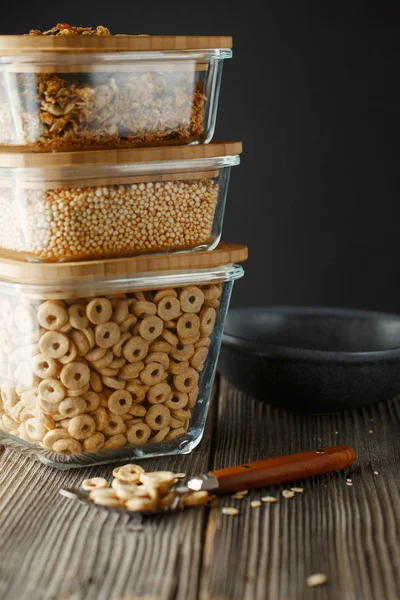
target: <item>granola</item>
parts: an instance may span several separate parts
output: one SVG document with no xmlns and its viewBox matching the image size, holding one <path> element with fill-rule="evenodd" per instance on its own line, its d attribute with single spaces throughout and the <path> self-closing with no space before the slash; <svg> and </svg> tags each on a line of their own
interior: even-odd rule
<svg viewBox="0 0 400 600">
<path fill-rule="evenodd" d="M 108 28 L 102 26 L 98 26 L 94 29 L 87 27 L 77 27 L 62 23 L 58 23 L 56 26 L 47 31 L 43 32 L 34 29 L 30 30 L 29 35 L 32 36 L 70 36 L 74 35 L 91 36 L 112 36 Z"/>
</svg>

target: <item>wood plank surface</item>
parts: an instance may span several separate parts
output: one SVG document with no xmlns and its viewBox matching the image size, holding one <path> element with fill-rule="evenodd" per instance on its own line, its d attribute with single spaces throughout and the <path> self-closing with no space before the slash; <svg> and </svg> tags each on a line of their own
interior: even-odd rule
<svg viewBox="0 0 400 600">
<path fill-rule="evenodd" d="M 222 381 L 218 402 L 214 402 L 214 419 L 210 419 L 202 444 L 191 455 L 142 461 L 148 470 L 166 468 L 193 474 L 251 460 L 327 445 L 350 444 L 356 448 L 358 459 L 352 470 L 296 483 L 305 490 L 291 499 L 283 499 L 280 492 L 291 485 L 251 492 L 246 500 L 238 501 L 228 496 L 219 500 L 219 507 L 208 512 L 204 508 L 149 518 L 120 516 L 65 500 L 57 494 L 59 487 L 75 485 L 87 476 L 112 474 L 109 466 L 62 472 L 54 470 L 0 447 L 0 600 L 204 600 L 400 600 L 400 402 L 396 400 L 362 410 L 338 415 L 301 416 L 278 411 L 246 397 Z M 329 579 L 326 585 L 311 589 L 305 585 L 305 578 L 313 572 L 324 572 Z M 250 502 L 266 494 L 277 496 L 278 503 L 251 509 Z M 221 514 L 221 506 L 237 506 L 241 512 L 235 518 Z M 353 486 L 346 485 L 346 477 L 352 478 Z"/>
</svg>

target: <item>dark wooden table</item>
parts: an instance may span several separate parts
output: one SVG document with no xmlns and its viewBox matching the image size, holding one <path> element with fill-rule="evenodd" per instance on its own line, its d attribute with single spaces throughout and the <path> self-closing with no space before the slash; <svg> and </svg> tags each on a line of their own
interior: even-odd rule
<svg viewBox="0 0 400 600">
<path fill-rule="evenodd" d="M 272 409 L 248 398 L 221 382 L 203 441 L 191 455 L 145 461 L 146 469 L 169 469 L 194 474 L 216 468 L 323 445 L 350 444 L 357 448 L 358 460 L 353 470 L 300 482 L 305 491 L 291 499 L 281 497 L 282 486 L 268 489 L 268 493 L 277 497 L 278 503 L 251 509 L 250 501 L 261 497 L 267 490 L 251 492 L 245 500 L 220 499 L 218 509 L 197 508 L 178 513 L 148 518 L 120 516 L 63 499 L 57 492 L 61 487 L 78 484 L 84 477 L 111 474 L 110 466 L 60 472 L 1 448 L 0 469 L 0 600 L 209 600 L 376 600 L 400 600 L 400 400 L 395 400 L 363 410 L 330 416 L 301 416 Z M 326 573 L 328 581 L 324 586 L 309 588 L 304 581 L 314 572 Z M 237 506 L 241 513 L 234 517 L 221 514 L 221 506 Z M 346 477 L 352 478 L 353 486 L 346 485 Z"/>
</svg>

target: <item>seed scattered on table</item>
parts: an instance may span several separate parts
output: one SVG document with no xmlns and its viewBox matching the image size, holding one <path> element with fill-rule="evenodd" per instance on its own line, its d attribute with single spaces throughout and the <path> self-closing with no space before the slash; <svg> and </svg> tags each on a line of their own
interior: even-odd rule
<svg viewBox="0 0 400 600">
<path fill-rule="evenodd" d="M 292 490 L 283 490 L 282 492 L 282 496 L 287 499 L 292 498 L 296 495 L 295 494 Z"/>
<path fill-rule="evenodd" d="M 378 471 L 374 471 L 374 474 L 377 475 L 380 473 Z"/>
<path fill-rule="evenodd" d="M 261 498 L 261 501 L 265 503 L 277 503 L 277 499 L 274 497 L 270 496 L 266 496 Z"/>
<path fill-rule="evenodd" d="M 327 577 L 325 574 L 321 573 L 315 573 L 306 578 L 306 582 L 307 586 L 312 587 L 313 587 L 325 584 L 327 581 Z"/>
<path fill-rule="evenodd" d="M 245 495 L 238 493 L 236 493 L 231 496 L 232 499 L 241 500 L 243 500 L 245 497 Z"/>
<path fill-rule="evenodd" d="M 253 500 L 255 501 L 251 501 L 251 507 L 254 508 L 258 508 L 262 506 L 262 505 L 261 501 L 257 500 Z"/>
<path fill-rule="evenodd" d="M 223 507 L 221 510 L 222 513 L 226 515 L 234 516 L 239 514 L 239 510 L 237 508 L 231 507 Z"/>
<path fill-rule="evenodd" d="M 293 487 L 291 488 L 290 489 L 290 490 L 296 493 L 303 493 L 304 489 L 299 487 Z"/>
<path fill-rule="evenodd" d="M 371 428 L 368 432 L 370 434 L 374 434 L 374 432 Z"/>
</svg>

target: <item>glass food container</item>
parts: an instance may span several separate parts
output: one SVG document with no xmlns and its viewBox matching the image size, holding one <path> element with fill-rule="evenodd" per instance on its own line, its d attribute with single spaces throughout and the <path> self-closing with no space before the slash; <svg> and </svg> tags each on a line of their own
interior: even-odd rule
<svg viewBox="0 0 400 600">
<path fill-rule="evenodd" d="M 46 464 L 61 469 L 168 454 L 190 453 L 200 441 L 203 433 L 226 314 L 234 281 L 243 275 L 243 268 L 236 263 L 247 259 L 247 247 L 222 243 L 215 251 L 54 265 L 30 264 L 0 257 L 0 443 L 29 454 Z"/>
<path fill-rule="evenodd" d="M 239 164 L 242 147 L 240 142 L 224 143 L 213 142 L 207 145 L 131 149 L 47 154 L 34 152 L 0 151 L 0 249 L 17 253 L 14 257 L 47 262 L 94 259 L 129 255 L 215 248 L 220 239 L 231 166 Z"/>
<path fill-rule="evenodd" d="M 199 143 L 208 143 L 212 138 L 215 125 L 222 71 L 223 60 L 231 57 L 232 38 L 225 36 L 139 36 L 119 35 L 110 37 L 70 36 L 0 36 L 0 143 L 23 145 L 41 150 L 69 150 Z"/>
</svg>

